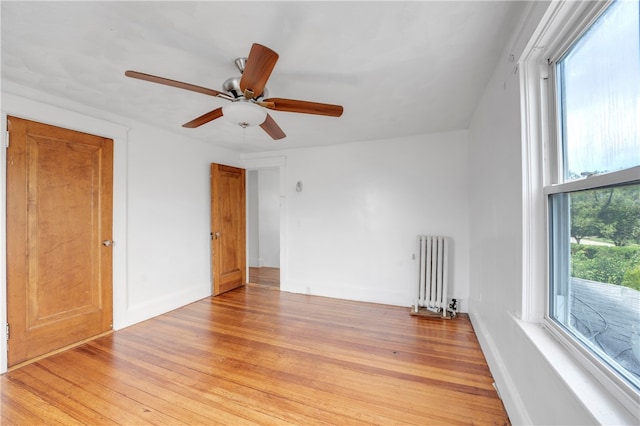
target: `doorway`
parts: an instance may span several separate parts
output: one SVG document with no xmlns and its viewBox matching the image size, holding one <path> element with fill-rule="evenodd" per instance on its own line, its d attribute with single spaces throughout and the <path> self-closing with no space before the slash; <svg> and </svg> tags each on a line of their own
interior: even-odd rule
<svg viewBox="0 0 640 426">
<path fill-rule="evenodd" d="M 246 281 L 246 251 L 245 247 L 246 235 L 246 217 L 245 213 L 246 201 L 246 174 L 245 169 L 211 163 L 211 240 L 212 290 L 213 297 L 244 285 Z"/>
<path fill-rule="evenodd" d="M 249 282 L 278 289 L 280 289 L 280 168 L 262 168 L 248 171 L 247 184 L 248 212 Z"/>
<path fill-rule="evenodd" d="M 7 128 L 11 136 L 7 154 L 7 217 L 7 272 L 8 364 L 12 366 L 109 331 L 113 325 L 112 296 L 112 248 L 113 140 L 14 117 L 8 117 Z"/>
</svg>

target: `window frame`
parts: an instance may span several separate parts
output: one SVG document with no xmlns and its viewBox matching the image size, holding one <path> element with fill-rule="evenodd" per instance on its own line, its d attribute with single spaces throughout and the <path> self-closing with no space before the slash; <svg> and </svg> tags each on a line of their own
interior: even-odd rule
<svg viewBox="0 0 640 426">
<path fill-rule="evenodd" d="M 550 211 L 550 197 L 555 194 L 567 194 L 577 191 L 633 182 L 640 182 L 640 166 L 591 176 L 565 182 L 563 169 L 562 125 L 557 98 L 557 85 L 556 65 L 566 53 L 607 9 L 614 0 L 604 2 L 591 2 L 575 7 L 567 18 L 569 22 L 564 29 L 555 29 L 555 39 L 539 51 L 536 59 L 544 62 L 540 65 L 539 102 L 540 116 L 538 122 L 541 140 L 543 144 L 541 158 L 537 160 L 542 177 L 540 194 L 544 208 L 545 262 L 546 277 L 544 290 L 545 294 L 542 318 L 542 324 L 573 356 L 586 369 L 619 401 L 633 413 L 638 413 L 639 408 L 640 393 L 589 350 L 582 342 L 551 317 L 551 277 L 553 273 L 551 260 L 552 252 L 551 230 L 553 222 Z"/>
</svg>

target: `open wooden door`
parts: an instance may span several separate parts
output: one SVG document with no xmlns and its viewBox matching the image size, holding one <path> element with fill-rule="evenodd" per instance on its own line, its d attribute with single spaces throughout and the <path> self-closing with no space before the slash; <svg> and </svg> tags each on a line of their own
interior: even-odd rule
<svg viewBox="0 0 640 426">
<path fill-rule="evenodd" d="M 245 169 L 238 168 L 212 163 L 211 168 L 211 252 L 213 287 L 213 295 L 215 296 L 246 284 L 246 220 Z"/>
<path fill-rule="evenodd" d="M 112 330 L 112 240 L 113 140 L 13 117 L 8 117 L 10 140 L 7 155 L 7 297 L 9 331 L 8 350 L 8 365 L 12 366 Z"/>
</svg>

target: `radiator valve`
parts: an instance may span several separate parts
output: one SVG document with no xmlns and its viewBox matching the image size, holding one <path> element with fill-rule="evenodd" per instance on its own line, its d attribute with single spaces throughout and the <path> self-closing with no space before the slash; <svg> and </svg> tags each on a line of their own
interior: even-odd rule
<svg viewBox="0 0 640 426">
<path fill-rule="evenodd" d="M 451 312 L 453 318 L 454 317 L 457 315 L 457 299 L 453 298 L 449 304 L 448 311 Z"/>
</svg>

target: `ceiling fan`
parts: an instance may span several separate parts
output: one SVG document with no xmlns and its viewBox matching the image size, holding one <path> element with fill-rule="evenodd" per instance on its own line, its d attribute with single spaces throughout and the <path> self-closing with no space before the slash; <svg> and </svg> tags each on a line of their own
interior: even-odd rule
<svg viewBox="0 0 640 426">
<path fill-rule="evenodd" d="M 129 70 L 125 72 L 126 76 L 138 79 L 166 85 L 225 99 L 233 103 L 213 110 L 184 124 L 185 128 L 195 128 L 224 116 L 244 128 L 253 125 L 258 125 L 274 140 L 281 139 L 286 136 L 271 116 L 267 113 L 266 109 L 290 112 L 340 117 L 343 112 L 343 106 L 298 100 L 278 98 L 268 98 L 268 92 L 265 86 L 271 74 L 279 56 L 275 51 L 254 42 L 247 58 L 237 58 L 235 63 L 241 73 L 241 77 L 233 77 L 226 80 L 223 84 L 223 92 L 174 80 Z"/>
</svg>

